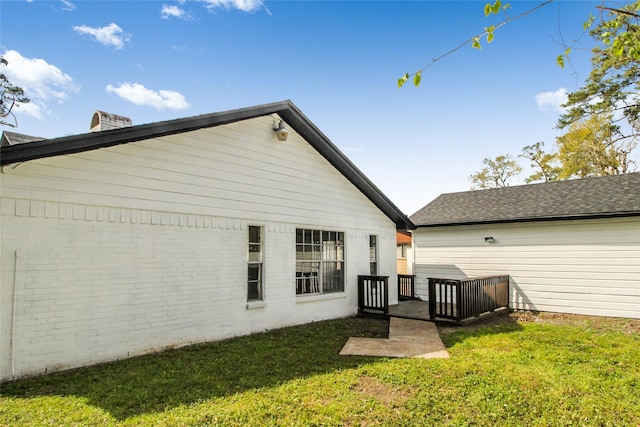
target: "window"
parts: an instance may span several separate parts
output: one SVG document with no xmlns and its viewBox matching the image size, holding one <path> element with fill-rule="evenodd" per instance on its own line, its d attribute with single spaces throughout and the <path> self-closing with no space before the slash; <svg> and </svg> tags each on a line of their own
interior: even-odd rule
<svg viewBox="0 0 640 427">
<path fill-rule="evenodd" d="M 332 292 L 344 292 L 344 232 L 303 229 L 296 229 L 296 295 L 332 293 Z"/>
<path fill-rule="evenodd" d="M 256 226 L 249 226 L 248 239 L 248 295 L 247 297 L 248 301 L 263 300 L 263 270 L 262 266 L 263 260 L 262 235 L 262 227 Z"/>
<path fill-rule="evenodd" d="M 378 275 L 378 259 L 377 240 L 377 236 L 373 235 L 369 235 L 369 245 L 370 271 L 370 275 Z"/>
</svg>

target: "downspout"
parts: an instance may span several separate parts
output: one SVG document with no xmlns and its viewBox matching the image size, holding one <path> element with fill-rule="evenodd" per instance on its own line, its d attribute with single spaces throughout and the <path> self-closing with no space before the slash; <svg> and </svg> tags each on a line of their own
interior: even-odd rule
<svg viewBox="0 0 640 427">
<path fill-rule="evenodd" d="M 12 371 L 11 380 L 15 379 L 15 344 L 16 316 L 16 312 L 17 294 L 18 284 L 19 262 L 20 250 L 16 248 L 15 253 L 14 278 L 13 289 L 12 319 L 11 346 L 11 373 Z"/>
</svg>

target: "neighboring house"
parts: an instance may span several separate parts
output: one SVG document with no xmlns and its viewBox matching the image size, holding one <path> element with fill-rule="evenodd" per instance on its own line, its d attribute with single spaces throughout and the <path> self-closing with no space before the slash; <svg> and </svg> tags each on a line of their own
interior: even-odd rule
<svg viewBox="0 0 640 427">
<path fill-rule="evenodd" d="M 511 308 L 605 316 L 640 318 L 640 173 L 627 174 L 449 194 L 443 194 L 410 217 L 417 227 L 413 234 L 417 294 L 427 298 L 427 278 L 457 278 L 503 274 L 511 275 Z"/>
<path fill-rule="evenodd" d="M 33 139 L 6 131 L 1 144 L 0 207 L 1 282 L 0 297 L 0 378 L 5 380 L 129 357 L 169 347 L 220 339 L 357 313 L 357 275 L 369 275 L 375 263 L 376 274 L 389 276 L 392 302 L 396 301 L 396 230 L 412 226 L 408 218 L 327 139 L 290 101 L 163 122 L 126 127 L 52 139 Z M 97 111 L 90 128 L 106 129 L 114 116 Z M 376 259 L 371 259 L 371 242 L 375 242 Z"/>
<path fill-rule="evenodd" d="M 411 274 L 411 266 L 408 262 L 408 257 L 411 253 L 411 236 L 410 232 L 406 231 L 399 231 L 396 233 L 397 251 L 397 270 L 398 274 Z"/>
</svg>

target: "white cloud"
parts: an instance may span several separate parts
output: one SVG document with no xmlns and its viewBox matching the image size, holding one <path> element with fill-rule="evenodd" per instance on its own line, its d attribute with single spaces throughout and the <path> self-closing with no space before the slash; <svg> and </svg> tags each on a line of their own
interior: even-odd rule
<svg viewBox="0 0 640 427">
<path fill-rule="evenodd" d="M 177 6 L 173 5 L 163 5 L 160 12 L 163 19 L 176 18 L 186 20 L 190 19 L 189 14 L 183 9 Z"/>
<path fill-rule="evenodd" d="M 535 95 L 535 100 L 537 105 L 540 110 L 545 111 L 554 111 L 559 113 L 563 113 L 564 109 L 561 105 L 567 102 L 567 90 L 564 88 L 560 88 L 554 92 L 543 92 Z"/>
<path fill-rule="evenodd" d="M 61 1 L 63 4 L 62 10 L 67 11 L 72 11 L 76 8 L 75 4 L 67 0 L 61 0 Z"/>
<path fill-rule="evenodd" d="M 104 45 L 108 46 L 112 46 L 118 49 L 123 49 L 125 41 L 128 41 L 128 37 L 123 34 L 123 30 L 115 23 L 112 23 L 104 27 L 98 28 L 89 27 L 85 25 L 72 27 L 78 34 L 86 34 L 95 38 L 95 40 Z"/>
<path fill-rule="evenodd" d="M 25 91 L 25 95 L 30 99 L 30 103 L 22 105 L 14 111 L 18 113 L 23 113 L 41 119 L 44 112 L 48 110 L 47 105 L 50 101 L 63 102 L 73 93 L 78 91 L 79 87 L 69 75 L 64 73 L 58 68 L 42 59 L 23 57 L 18 51 L 10 50 L 1 55 L 9 62 L 3 70 L 10 82 L 15 85 L 20 87 Z"/>
<path fill-rule="evenodd" d="M 258 10 L 264 7 L 263 1 L 259 0 L 203 0 L 207 5 L 209 9 L 223 8 L 228 9 L 237 9 L 244 12 L 253 12 Z"/>
<path fill-rule="evenodd" d="M 169 90 L 164 90 L 154 91 L 146 88 L 142 85 L 137 83 L 122 83 L 118 88 L 110 84 L 105 88 L 108 93 L 114 93 L 120 97 L 136 105 L 146 106 L 150 106 L 160 110 L 164 109 L 181 110 L 190 108 L 190 104 L 186 100 L 184 96 L 178 92 Z"/>
<path fill-rule="evenodd" d="M 17 114 L 22 114 L 33 117 L 37 119 L 42 120 L 43 118 L 44 110 L 47 110 L 46 105 L 43 105 L 43 103 L 36 100 L 30 100 L 30 102 L 25 104 L 16 104 L 10 112 Z"/>
</svg>

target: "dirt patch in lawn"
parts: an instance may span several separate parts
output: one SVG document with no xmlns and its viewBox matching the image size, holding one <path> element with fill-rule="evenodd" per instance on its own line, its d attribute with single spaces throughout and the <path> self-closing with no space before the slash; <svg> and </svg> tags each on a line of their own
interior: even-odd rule
<svg viewBox="0 0 640 427">
<path fill-rule="evenodd" d="M 375 399 L 385 406 L 396 406 L 404 403 L 412 395 L 405 391 L 394 388 L 381 382 L 375 378 L 366 376 L 360 378 L 357 384 L 352 387 L 353 390 L 365 396 L 374 398 Z"/>
<path fill-rule="evenodd" d="M 525 323 L 532 322 L 546 324 L 574 326 L 606 331 L 616 331 L 628 334 L 640 334 L 640 319 L 616 318 L 559 313 L 528 311 L 515 311 L 513 312 L 500 314 L 474 320 L 464 325 L 438 324 L 438 330 L 441 334 L 445 334 L 463 330 L 471 330 L 507 324 Z"/>
</svg>

